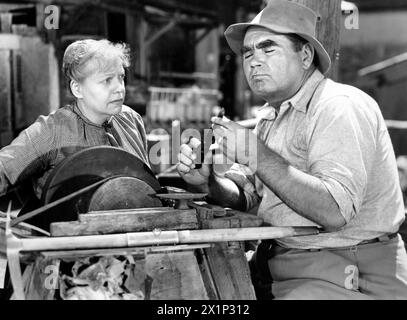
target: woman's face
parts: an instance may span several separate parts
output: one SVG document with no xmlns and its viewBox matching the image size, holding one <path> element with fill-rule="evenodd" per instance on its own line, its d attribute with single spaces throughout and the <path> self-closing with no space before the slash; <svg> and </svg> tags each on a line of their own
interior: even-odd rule
<svg viewBox="0 0 407 320">
<path fill-rule="evenodd" d="M 77 92 L 73 91 L 77 99 L 77 103 L 80 109 L 88 119 L 97 124 L 101 124 L 111 116 L 121 112 L 122 107 L 125 96 L 125 86 L 124 82 L 125 72 L 121 61 L 118 57 L 108 68 L 103 68 L 104 70 L 97 69 L 91 72 L 82 80 L 76 83 L 77 88 Z"/>
</svg>

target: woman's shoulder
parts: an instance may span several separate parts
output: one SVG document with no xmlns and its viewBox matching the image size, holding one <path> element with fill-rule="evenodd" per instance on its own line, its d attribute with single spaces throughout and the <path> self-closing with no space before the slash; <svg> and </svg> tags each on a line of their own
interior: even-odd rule
<svg viewBox="0 0 407 320">
<path fill-rule="evenodd" d="M 46 116 L 42 116 L 38 117 L 43 119 L 42 120 L 48 121 L 57 122 L 62 120 L 65 121 L 70 118 L 74 118 L 73 106 L 69 105 L 65 105 L 65 106 L 59 108 L 53 111 Z"/>
<path fill-rule="evenodd" d="M 134 121 L 138 122 L 142 124 L 143 122 L 141 115 L 130 107 L 126 105 L 124 105 L 122 106 L 122 110 L 118 115 L 118 116 L 122 116 Z"/>
</svg>

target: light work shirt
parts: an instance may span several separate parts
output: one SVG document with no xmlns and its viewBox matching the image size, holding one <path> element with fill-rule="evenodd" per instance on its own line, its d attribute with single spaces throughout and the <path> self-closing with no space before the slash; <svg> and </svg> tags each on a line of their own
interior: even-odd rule
<svg viewBox="0 0 407 320">
<path fill-rule="evenodd" d="M 341 230 L 317 235 L 276 239 L 281 246 L 300 249 L 351 246 L 365 240 L 373 239 L 387 233 L 395 233 L 405 218 L 404 207 L 393 148 L 386 125 L 378 105 L 369 95 L 354 87 L 338 83 L 325 78 L 317 69 L 294 97 L 282 103 L 278 114 L 273 107 L 267 104 L 259 110 L 259 120 L 254 131 L 267 146 L 287 160 L 293 167 L 320 179 L 337 204 L 346 224 Z M 257 213 L 268 224 L 275 226 L 316 226 L 317 224 L 299 215 L 289 207 L 244 166 L 235 164 L 225 175 L 231 179 L 244 190 L 248 210 L 258 205 Z"/>
<path fill-rule="evenodd" d="M 38 198 L 41 198 L 43 186 L 52 169 L 68 156 L 85 148 L 105 145 L 119 147 L 133 154 L 149 165 L 147 150 L 147 141 L 145 129 L 141 116 L 136 112 L 127 106 L 123 105 L 122 110 L 119 114 L 111 116 L 103 125 L 94 124 L 82 114 L 77 105 L 73 104 L 59 109 L 47 116 L 40 116 L 33 124 L 23 131 L 19 135 L 12 143 L 0 150 L 0 195 L 5 193 L 10 186 L 28 178 L 32 178 L 35 192 Z"/>
</svg>

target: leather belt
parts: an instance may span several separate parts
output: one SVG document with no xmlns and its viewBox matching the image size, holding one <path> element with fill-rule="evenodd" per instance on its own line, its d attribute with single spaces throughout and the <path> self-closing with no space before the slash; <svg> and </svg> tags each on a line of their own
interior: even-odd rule
<svg viewBox="0 0 407 320">
<path fill-rule="evenodd" d="M 388 241 L 396 237 L 397 237 L 398 233 L 391 233 L 393 234 L 389 234 L 378 237 L 373 239 L 367 240 L 365 240 L 357 244 L 357 245 L 370 244 L 368 243 L 383 242 Z"/>
<path fill-rule="evenodd" d="M 316 252 L 314 251 L 333 250 L 344 250 L 357 251 L 357 246 L 368 244 L 380 242 L 385 242 L 395 238 L 399 235 L 396 231 L 396 233 L 388 234 L 372 239 L 362 241 L 357 244 L 352 246 L 340 247 L 321 248 L 319 249 L 305 249 L 305 251 Z"/>
</svg>

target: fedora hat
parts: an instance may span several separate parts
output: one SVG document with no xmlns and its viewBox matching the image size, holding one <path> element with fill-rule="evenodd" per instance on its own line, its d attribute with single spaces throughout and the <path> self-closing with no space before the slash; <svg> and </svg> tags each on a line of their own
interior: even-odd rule
<svg viewBox="0 0 407 320">
<path fill-rule="evenodd" d="M 251 22 L 245 23 L 238 23 L 230 25 L 224 33 L 226 39 L 230 47 L 236 54 L 240 55 L 245 35 L 248 28 L 254 26 L 262 27 L 276 33 L 283 34 L 296 34 L 310 43 L 315 49 L 318 59 L 318 67 L 323 74 L 327 73 L 331 64 L 331 59 L 321 43 L 316 38 L 316 25 L 318 17 L 314 11 L 304 6 L 297 3 L 285 0 L 269 0 L 267 5 Z"/>
</svg>

